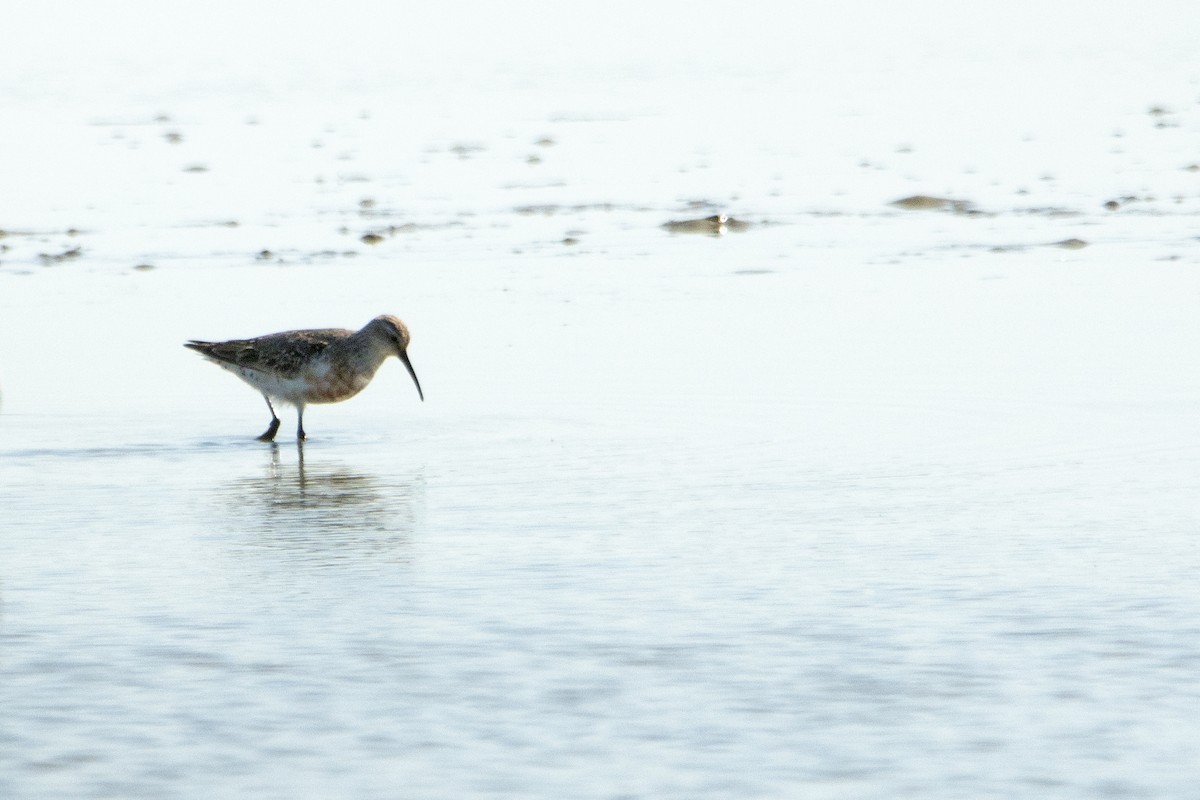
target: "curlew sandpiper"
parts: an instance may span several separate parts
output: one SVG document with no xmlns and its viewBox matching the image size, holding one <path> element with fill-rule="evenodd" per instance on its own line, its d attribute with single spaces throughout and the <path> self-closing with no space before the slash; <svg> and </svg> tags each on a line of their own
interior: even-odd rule
<svg viewBox="0 0 1200 800">
<path fill-rule="evenodd" d="M 369 384 L 378 368 L 388 356 L 395 355 L 401 360 L 414 382 L 422 401 L 423 392 L 407 353 L 410 335 L 404 323 L 394 316 L 380 315 L 358 331 L 339 329 L 294 330 L 246 339 L 215 342 L 192 340 L 184 345 L 233 373 L 262 393 L 273 416 L 268 429 L 258 439 L 272 442 L 281 423 L 272 404 L 272 398 L 296 406 L 298 410 L 297 438 L 301 441 L 306 439 L 302 418 L 306 405 L 339 402 L 354 396 Z"/>
</svg>

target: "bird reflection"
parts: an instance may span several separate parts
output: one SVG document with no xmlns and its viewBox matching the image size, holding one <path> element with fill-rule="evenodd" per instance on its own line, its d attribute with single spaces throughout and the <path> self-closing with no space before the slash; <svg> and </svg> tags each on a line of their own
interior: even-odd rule
<svg viewBox="0 0 1200 800">
<path fill-rule="evenodd" d="M 387 553 L 401 557 L 414 525 L 414 507 L 423 487 L 418 477 L 394 481 L 355 471 L 338 462 L 315 463 L 306 462 L 303 442 L 297 444 L 297 456 L 294 462 L 282 457 L 279 444 L 270 445 L 270 459 L 261 478 L 243 478 L 222 488 L 221 493 L 235 517 L 245 528 L 262 531 L 258 545 L 283 548 L 320 560 L 341 560 L 354 555 Z"/>
</svg>

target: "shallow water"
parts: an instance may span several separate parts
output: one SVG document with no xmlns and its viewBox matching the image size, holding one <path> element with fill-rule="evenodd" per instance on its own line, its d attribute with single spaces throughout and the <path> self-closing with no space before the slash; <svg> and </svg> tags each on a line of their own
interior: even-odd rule
<svg viewBox="0 0 1200 800">
<path fill-rule="evenodd" d="M 552 45 L 516 24 L 511 51 L 458 40 L 453 70 L 402 53 L 368 72 L 343 53 L 318 67 L 294 53 L 326 20 L 298 10 L 294 41 L 263 37 L 263 49 L 155 62 L 171 39 L 82 71 L 14 59 L 4 92 L 22 124 L 0 127 L 0 147 L 46 155 L 14 164 L 0 210 L 0 577 L 0 795 L 7 797 L 1189 797 L 1200 757 L 1197 502 L 1197 296 L 1197 74 L 1178 71 L 1195 39 L 1171 26 L 1131 36 L 1095 17 L 1065 43 L 1052 26 L 952 27 L 897 42 L 885 22 L 823 21 L 862 38 L 852 58 L 817 34 L 799 50 L 780 32 L 728 41 L 702 17 L 645 18 L 634 39 L 675 43 L 638 50 L 628 29 L 596 17 L 592 44 Z M 179 345 L 188 338 L 231 338 L 296 327 L 358 326 L 380 312 L 406 319 L 426 403 L 391 361 L 359 398 L 307 412 L 308 443 L 296 445 L 288 412 L 277 444 L 253 441 L 269 419 L 260 397 Z M 663 226 L 721 214 L 749 223 L 716 236 Z M 917 194 L 958 202 L 916 212 L 889 204 Z M 437 31 L 455 30 L 454 13 L 422 12 Z M 390 52 L 381 33 L 364 31 L 364 53 Z M 266 30 L 252 11 L 234 41 Z M 359 33 L 342 20 L 328 32 L 335 42 Z"/>
</svg>

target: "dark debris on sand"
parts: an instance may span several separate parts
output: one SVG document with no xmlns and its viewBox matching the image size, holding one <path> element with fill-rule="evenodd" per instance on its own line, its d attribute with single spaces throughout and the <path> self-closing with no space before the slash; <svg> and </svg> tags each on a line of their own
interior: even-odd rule
<svg viewBox="0 0 1200 800">
<path fill-rule="evenodd" d="M 729 232 L 739 232 L 744 231 L 751 227 L 751 223 L 722 214 L 716 214 L 704 218 L 683 220 L 673 220 L 662 224 L 662 228 L 671 233 L 692 233 L 719 236 Z"/>
</svg>

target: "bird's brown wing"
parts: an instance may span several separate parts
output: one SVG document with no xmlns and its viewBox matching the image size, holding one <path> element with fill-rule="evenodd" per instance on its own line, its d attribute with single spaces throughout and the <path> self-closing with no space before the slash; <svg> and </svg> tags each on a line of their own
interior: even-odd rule
<svg viewBox="0 0 1200 800">
<path fill-rule="evenodd" d="M 251 339 L 211 342 L 192 340 L 184 345 L 215 361 L 231 365 L 274 373 L 282 377 L 296 377 L 306 364 L 319 355 L 335 340 L 345 336 L 350 332 L 337 330 L 307 330 L 272 334 Z"/>
</svg>

